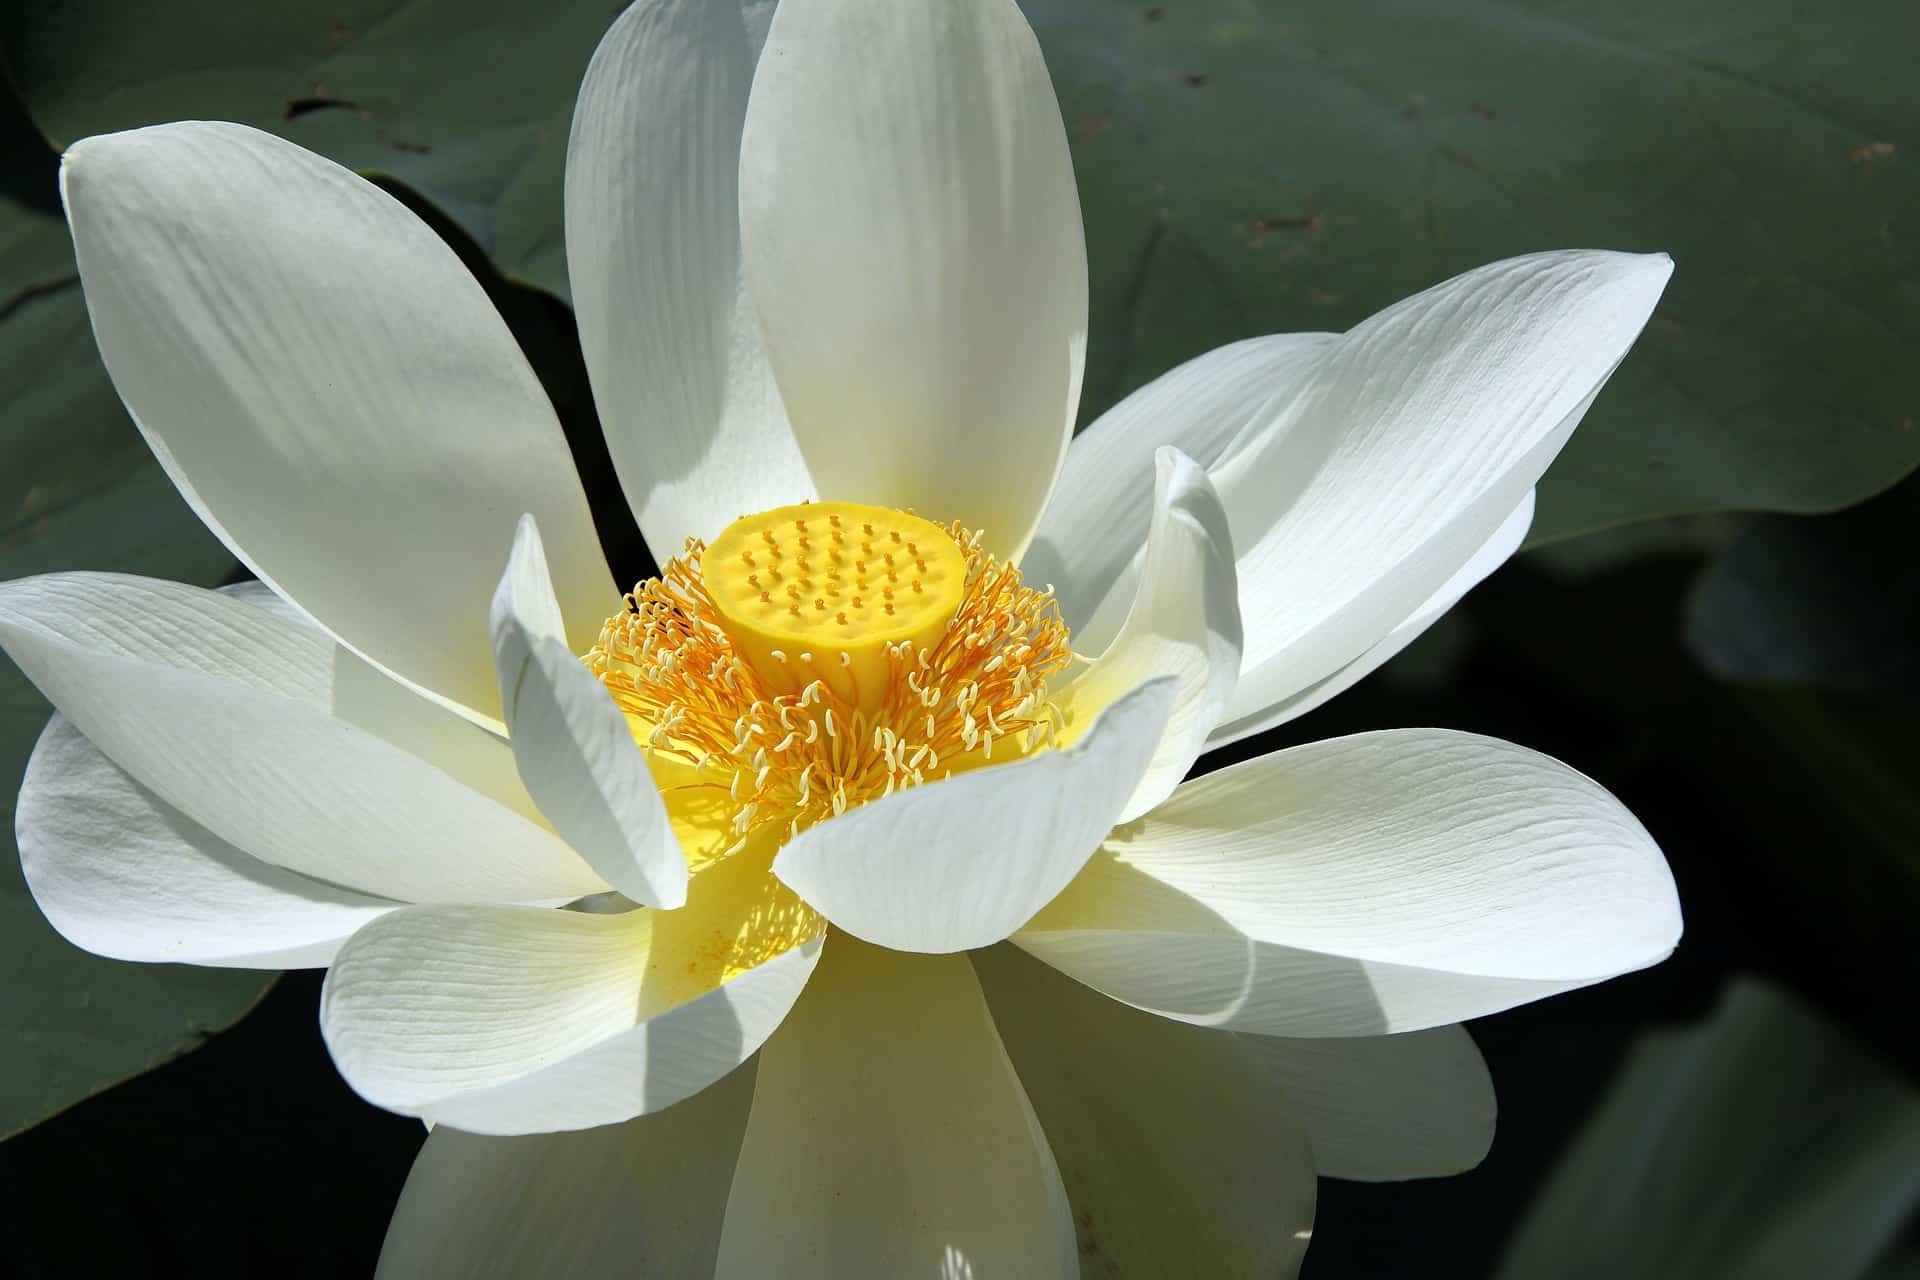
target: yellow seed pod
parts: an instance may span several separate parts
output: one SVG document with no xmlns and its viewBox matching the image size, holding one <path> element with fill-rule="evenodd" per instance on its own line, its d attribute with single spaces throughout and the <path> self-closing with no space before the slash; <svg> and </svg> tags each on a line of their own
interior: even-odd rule
<svg viewBox="0 0 1920 1280">
<path fill-rule="evenodd" d="M 893 674 L 888 650 L 905 642 L 914 650 L 933 647 L 943 635 L 964 598 L 968 562 L 946 529 L 919 517 L 891 509 L 844 502 L 819 502 L 777 508 L 737 519 L 712 540 L 701 557 L 701 575 L 735 649 L 777 693 L 797 693 L 817 677 L 845 701 L 870 710 L 883 702 Z M 907 548 L 911 582 L 855 568 Z"/>
</svg>

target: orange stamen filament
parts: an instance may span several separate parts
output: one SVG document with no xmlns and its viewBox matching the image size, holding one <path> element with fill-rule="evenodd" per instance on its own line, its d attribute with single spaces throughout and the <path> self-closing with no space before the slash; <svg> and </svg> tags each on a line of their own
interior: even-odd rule
<svg viewBox="0 0 1920 1280">
<path fill-rule="evenodd" d="M 1049 745 L 1062 724 L 1047 696 L 1047 681 L 1072 664 L 1068 632 L 1050 591 L 1026 588 L 1017 570 L 984 552 L 975 535 L 956 524 L 948 529 L 967 562 L 962 603 L 938 641 L 924 648 L 904 641 L 886 648 L 887 684 L 877 697 L 856 682 L 844 692 L 852 667 L 846 654 L 773 652 L 795 693 L 778 692 L 735 650 L 701 574 L 702 544 L 696 539 L 655 578 L 637 585 L 584 660 L 636 726 L 636 736 L 650 752 L 694 766 L 702 780 L 684 785 L 723 789 L 731 799 L 737 849 L 755 829 L 778 822 L 789 836 L 857 805 L 988 762 L 1009 759 Z"/>
</svg>

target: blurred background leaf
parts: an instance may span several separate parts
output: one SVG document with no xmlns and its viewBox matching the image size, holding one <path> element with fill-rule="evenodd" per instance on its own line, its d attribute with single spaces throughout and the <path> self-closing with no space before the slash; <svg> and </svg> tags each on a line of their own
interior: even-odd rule
<svg viewBox="0 0 1920 1280">
<path fill-rule="evenodd" d="M 206 0 L 129 3 L 124 0 L 22 0 L 7 63 L 36 123 L 57 148 L 92 134 L 178 119 L 228 119 L 270 130 L 361 171 L 392 175 L 433 202 L 483 248 L 504 273 L 565 295 L 565 265 L 561 229 L 561 180 L 574 96 L 596 43 L 621 6 L 611 0 L 411 0 L 275 0 L 265 5 Z"/>
<path fill-rule="evenodd" d="M 0 580 L 56 569 L 113 569 L 215 585 L 237 565 L 175 493 L 121 408 L 96 354 L 54 188 L 55 158 L 10 101 L 0 100 L 0 442 Z M 0 840 L 0 1093 L 0 1138 L 192 1048 L 251 1008 L 275 975 L 252 972 L 122 963 L 84 953 L 54 933 L 32 902 L 22 876 L 10 819 Z M 52 710 L 4 656 L 0 656 L 0 786 L 9 814 L 28 755 Z"/>
<path fill-rule="evenodd" d="M 1905 873 L 1920 899 L 1920 697 L 1920 575 L 1913 570 L 1912 549 L 1920 544 L 1920 477 L 1912 477 L 1868 502 L 1827 518 L 1756 516 L 1708 562 L 1688 594 L 1684 624 L 1687 649 L 1702 668 L 1729 685 L 1751 722 L 1801 773 L 1800 785 L 1825 797 L 1858 845 L 1878 852 Z"/>
<path fill-rule="evenodd" d="M 1907 0 L 1849 0 L 1820 7 L 1816 42 L 1798 0 L 1726 0 L 1677 8 L 1651 0 L 1480 0 L 1440 6 L 1416 0 L 1142 0 L 1036 0 L 1026 6 L 1049 55 L 1084 195 L 1094 287 L 1087 408 L 1094 411 L 1183 358 L 1252 332 L 1345 328 L 1400 297 L 1485 261 L 1539 249 L 1591 246 L 1672 253 L 1678 270 L 1648 329 L 1541 486 L 1534 544 L 1645 517 L 1729 508 L 1823 511 L 1854 502 L 1888 485 L 1920 461 L 1920 398 L 1910 354 L 1920 345 L 1920 136 L 1920 30 Z"/>
<path fill-rule="evenodd" d="M 1773 985 L 1748 978 L 1731 983 L 1715 1013 L 1701 1027 L 1651 1032 L 1637 1040 L 1611 1088 L 1534 1200 L 1503 1259 L 1496 1280 L 1532 1280 L 1536 1277 L 1751 1280 L 1858 1280 L 1888 1252 L 1920 1199 L 1920 1091 L 1794 997 Z"/>
<path fill-rule="evenodd" d="M 1880 694 L 1920 695 L 1920 581 L 1910 553 L 1920 542 L 1920 476 L 1856 507 L 1823 520 L 1777 516 L 1752 520 L 1715 558 L 1694 588 L 1687 611 L 1686 634 L 1689 649 L 1706 669 L 1722 680 Z"/>
</svg>

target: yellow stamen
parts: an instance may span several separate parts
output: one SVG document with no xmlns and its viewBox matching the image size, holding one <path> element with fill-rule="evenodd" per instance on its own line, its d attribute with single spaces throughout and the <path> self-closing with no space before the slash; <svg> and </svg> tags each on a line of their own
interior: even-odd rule
<svg viewBox="0 0 1920 1280">
<path fill-rule="evenodd" d="M 629 717 L 642 746 L 698 781 L 684 783 L 726 807 L 741 838 L 775 824 L 784 836 L 883 795 L 986 763 L 1050 746 L 1061 722 L 1046 696 L 1046 681 L 1074 661 L 1051 592 L 1027 589 L 1015 568 L 997 561 L 959 524 L 945 528 L 901 512 L 836 502 L 781 509 L 738 521 L 707 546 L 695 540 L 654 579 L 637 585 L 585 660 Z M 800 519 L 822 517 L 834 528 L 843 520 L 903 542 L 908 534 L 925 567 L 912 594 L 845 597 L 807 609 L 749 583 L 739 552 L 749 542 L 793 551 Z"/>
</svg>

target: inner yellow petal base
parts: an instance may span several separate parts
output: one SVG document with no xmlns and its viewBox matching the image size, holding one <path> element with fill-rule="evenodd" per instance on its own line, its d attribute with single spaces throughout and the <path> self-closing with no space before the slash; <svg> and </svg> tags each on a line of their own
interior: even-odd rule
<svg viewBox="0 0 1920 1280">
<path fill-rule="evenodd" d="M 1050 745 L 1061 724 L 1046 685 L 1075 659 L 1051 592 L 1026 588 L 1017 570 L 984 552 L 975 533 L 898 511 L 826 501 L 742 517 L 707 545 L 694 538 L 655 578 L 636 585 L 585 660 L 632 722 L 673 807 L 730 809 L 730 845 L 687 850 L 696 867 L 732 852 L 763 828 L 787 837 L 856 805 L 990 761 L 1004 761 Z"/>
</svg>

